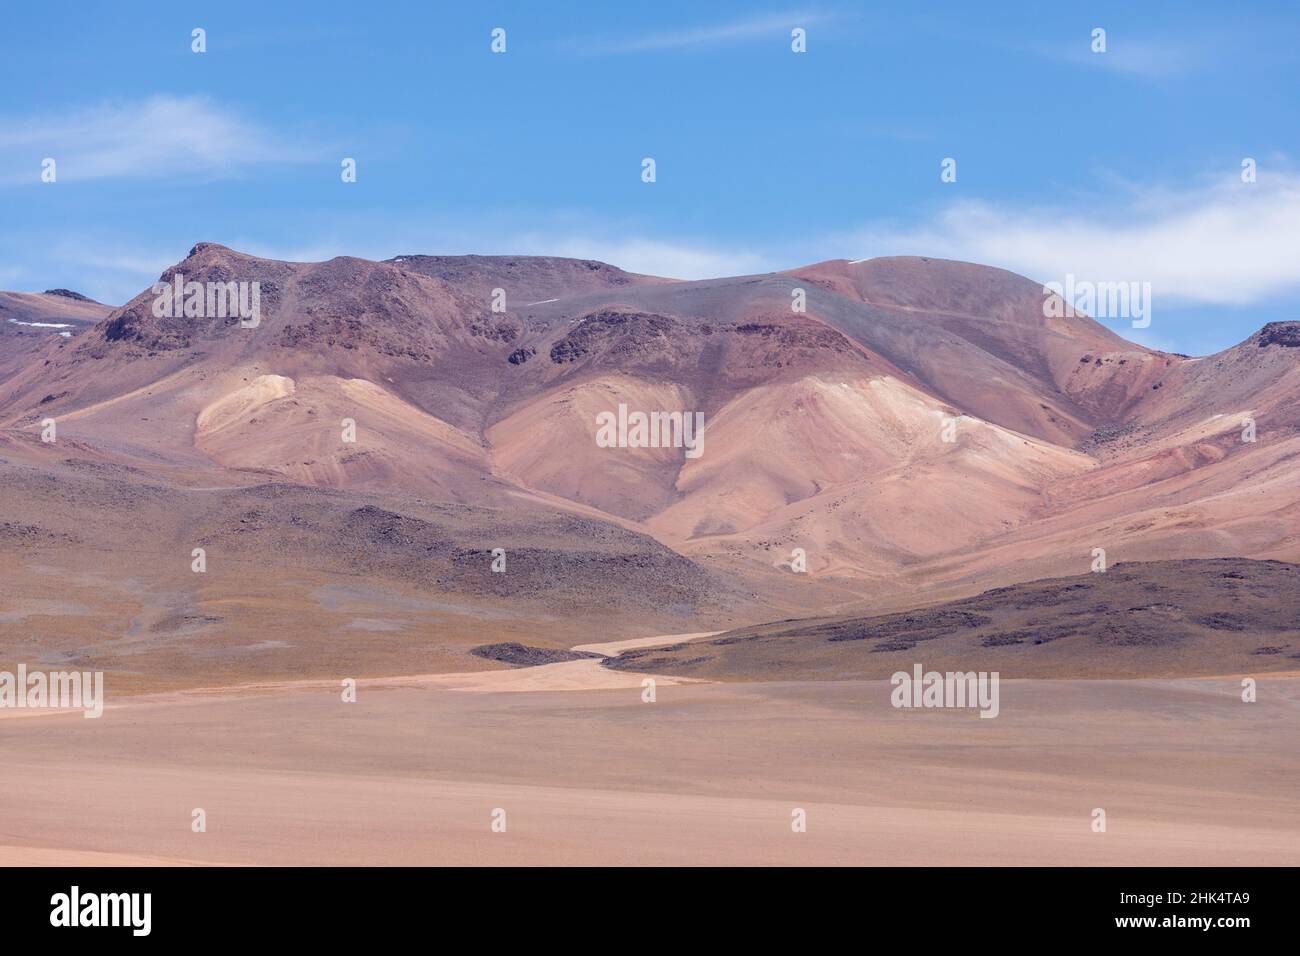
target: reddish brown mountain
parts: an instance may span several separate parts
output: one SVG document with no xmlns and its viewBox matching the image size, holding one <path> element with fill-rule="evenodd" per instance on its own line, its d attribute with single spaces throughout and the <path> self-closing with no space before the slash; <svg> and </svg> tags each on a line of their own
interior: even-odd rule
<svg viewBox="0 0 1300 956">
<path fill-rule="evenodd" d="M 492 551 L 482 533 L 514 514 L 530 532 L 514 540 L 540 568 L 598 566 L 592 535 L 615 535 L 629 574 L 577 574 L 565 615 L 608 608 L 611 586 L 669 630 L 855 607 L 905 607 L 1025 579 L 1086 571 L 1097 547 L 1111 560 L 1227 556 L 1297 558 L 1296 482 L 1300 335 L 1279 324 L 1216 356 L 1193 360 L 1132 345 L 1086 317 L 1045 318 L 1043 288 L 1003 270 L 921 257 L 821 263 L 781 273 L 683 283 L 632 274 L 601 263 L 550 258 L 401 256 L 383 263 L 344 257 L 317 264 L 268 261 L 203 242 L 159 279 L 259 285 L 260 322 L 246 329 L 237 316 L 156 316 L 152 289 L 115 310 L 55 295 L 19 299 L 28 315 L 99 316 L 90 330 L 6 352 L 0 386 L 0 454 L 13 474 L 68 485 L 70 472 L 112 475 L 114 492 L 78 491 L 81 533 L 92 553 L 122 531 L 114 510 L 144 494 L 200 502 L 210 526 L 281 557 L 268 560 L 287 576 L 313 547 L 347 565 L 346 521 L 314 525 L 301 549 L 281 549 L 279 521 L 246 521 L 218 494 L 264 486 L 295 495 L 333 494 L 342 509 L 378 508 L 397 517 L 386 539 L 408 542 L 404 521 L 451 508 L 447 533 L 400 546 L 376 574 L 398 588 L 419 577 L 413 564 Z M 703 447 L 697 457 L 681 447 L 604 447 L 596 440 L 599 415 L 628 411 L 703 414 Z M 449 571 L 436 589 L 522 603 L 511 613 L 542 614 L 539 592 L 478 591 Z M 664 593 L 635 573 L 668 557 L 681 563 Z M 146 550 L 189 552 L 184 527 L 160 520 L 169 542 Z M 54 522 L 26 522 L 33 536 L 75 533 Z M 58 443 L 39 442 L 42 421 L 57 421 Z"/>
</svg>

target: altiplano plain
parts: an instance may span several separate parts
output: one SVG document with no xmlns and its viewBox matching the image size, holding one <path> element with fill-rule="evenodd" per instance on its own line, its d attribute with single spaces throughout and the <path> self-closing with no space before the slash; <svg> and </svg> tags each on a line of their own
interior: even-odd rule
<svg viewBox="0 0 1300 956">
<path fill-rule="evenodd" d="M 99 721 L 71 715 L 0 721 L 9 771 L 0 780 L 1 856 L 10 863 L 326 865 L 563 864 L 1152 865 L 1295 865 L 1300 862 L 1295 724 L 1300 717 L 1300 684 L 1292 678 L 1260 678 L 1258 705 L 1242 706 L 1236 680 L 1006 681 L 999 719 L 983 721 L 971 712 L 901 712 L 890 708 L 888 681 L 660 684 L 656 704 L 642 704 L 639 687 L 499 693 L 457 691 L 435 679 L 408 678 L 362 684 L 355 705 L 340 706 L 336 685 L 270 687 L 117 701 Z M 1099 805 L 1109 812 L 1108 833 L 1092 833 L 1090 813 Z M 190 833 L 192 807 L 207 811 L 207 833 Z M 507 811 L 508 832 L 493 834 L 488 824 L 496 808 Z M 807 811 L 807 832 L 791 833 L 793 810 Z"/>
</svg>

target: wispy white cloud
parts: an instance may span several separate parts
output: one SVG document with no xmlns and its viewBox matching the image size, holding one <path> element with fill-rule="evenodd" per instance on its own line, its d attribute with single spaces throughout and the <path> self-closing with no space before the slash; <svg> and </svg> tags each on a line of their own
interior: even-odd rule
<svg viewBox="0 0 1300 956">
<path fill-rule="evenodd" d="M 1153 350 L 1179 354 L 1183 348 L 1182 344 L 1163 334 L 1154 333 L 1149 329 L 1134 329 L 1130 327 L 1122 327 L 1119 331 L 1128 340 Z"/>
<path fill-rule="evenodd" d="M 960 37 L 967 42 L 977 41 L 989 46 L 1012 53 L 1036 57 L 1046 61 L 1147 79 L 1167 78 L 1215 68 L 1234 59 L 1228 48 L 1240 48 L 1244 38 L 1241 32 L 1219 23 L 1213 33 L 1140 34 L 1114 23 L 1107 27 L 1103 17 L 1099 23 L 1045 36 L 1033 30 L 1034 39 L 1025 39 L 1030 34 L 983 31 L 975 34 L 963 32 Z M 1092 30 L 1099 27 L 1107 30 L 1105 52 L 1094 52 Z M 1245 38 L 1253 46 L 1258 46 L 1258 36 L 1252 33 Z M 957 34 L 945 28 L 943 35 L 954 40 Z"/>
<path fill-rule="evenodd" d="M 1262 172 L 1258 183 L 1243 185 L 1236 176 L 1180 192 L 1155 190 L 1058 208 L 969 201 L 953 203 L 926 222 L 908 226 L 872 225 L 821 246 L 850 247 L 849 258 L 876 255 L 916 254 L 959 259 L 1003 267 L 1041 281 L 1060 280 L 1067 274 L 1092 281 L 1151 281 L 1154 295 L 1176 304 L 1239 306 L 1266 301 L 1300 288 L 1300 175 Z"/>
<path fill-rule="evenodd" d="M 132 274 L 142 277 L 156 277 L 178 258 L 163 250 L 145 251 L 118 247 L 106 252 L 107 245 L 94 248 L 78 244 L 64 244 L 56 246 L 56 256 L 60 261 L 75 264 L 81 267 L 103 272 Z"/>
<path fill-rule="evenodd" d="M 306 162 L 321 155 L 321 151 L 304 143 L 299 137 L 262 126 L 203 96 L 157 96 L 139 102 L 103 104 L 58 116 L 0 117 L 0 183 L 40 182 L 40 161 L 47 157 L 56 159 L 58 181 L 186 176 L 226 177 L 258 164 Z"/>
<path fill-rule="evenodd" d="M 316 263 L 343 256 L 378 260 L 392 257 L 391 244 L 377 243 L 372 240 L 363 242 L 325 239 L 306 243 L 270 244 L 255 240 L 232 239 L 221 241 L 228 247 L 259 258 L 298 263 Z"/>
<path fill-rule="evenodd" d="M 1207 52 L 1200 44 L 1191 41 L 1155 40 L 1119 35 L 1108 35 L 1106 52 L 1093 52 L 1090 46 L 1090 36 L 1082 36 L 1079 42 L 1070 46 L 1039 49 L 1040 53 L 1082 65 L 1120 73 L 1146 77 L 1163 77 L 1184 74 L 1207 61 Z"/>
<path fill-rule="evenodd" d="M 934 131 L 925 129 L 897 125 L 879 124 L 867 124 L 859 129 L 870 139 L 876 139 L 900 142 L 920 143 L 934 141 L 937 137 Z"/>
<path fill-rule="evenodd" d="M 146 246 L 123 242 L 117 237 L 97 232 L 93 235 L 51 237 L 37 261 L 24 263 L 25 251 L 20 242 L 5 241 L 0 250 L 9 260 L 23 266 L 15 278 L 17 286 L 35 291 L 55 286 L 70 288 L 106 303 L 120 305 L 143 291 L 169 266 L 184 256 L 185 249 L 178 252 L 159 242 Z M 3 287 L 14 287 L 7 282 Z"/>
<path fill-rule="evenodd" d="M 701 279 L 750 274 L 771 270 L 770 262 L 764 255 L 750 250 L 714 246 L 694 241 L 632 237 L 605 239 L 596 237 L 531 235 L 516 237 L 504 248 L 522 254 L 548 255 L 601 260 L 632 272 L 682 279 Z"/>
<path fill-rule="evenodd" d="M 601 260 L 632 272 L 681 279 L 704 279 L 766 272 L 779 267 L 770 257 L 758 251 L 694 239 L 628 234 L 611 236 L 598 229 L 553 228 L 546 231 L 519 232 L 467 233 L 454 228 L 427 229 L 398 227 L 377 234 L 372 227 L 350 228 L 346 236 L 323 237 L 309 244 L 277 244 L 231 241 L 232 247 L 260 257 L 302 262 L 322 261 L 342 254 L 372 259 L 384 259 L 403 254 L 539 255 Z"/>
<path fill-rule="evenodd" d="M 788 43 L 791 30 L 796 27 L 807 27 L 812 24 L 825 22 L 828 18 L 826 14 L 812 11 L 794 11 L 756 16 L 715 24 L 649 34 L 636 37 L 618 36 L 584 37 L 573 42 L 573 49 L 592 54 L 627 53 L 706 48 L 764 38 L 784 39 Z"/>
</svg>

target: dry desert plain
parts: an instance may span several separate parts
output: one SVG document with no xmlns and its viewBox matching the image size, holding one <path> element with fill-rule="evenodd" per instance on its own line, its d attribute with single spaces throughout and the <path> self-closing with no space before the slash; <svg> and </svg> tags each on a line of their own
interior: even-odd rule
<svg viewBox="0 0 1300 956">
<path fill-rule="evenodd" d="M 111 702 L 99 721 L 67 714 L 0 719 L 7 769 L 0 781 L 1 858 L 8 864 L 487 865 L 495 864 L 1282 865 L 1300 864 L 1300 754 L 1295 747 L 1300 683 L 1288 676 L 1260 678 L 1257 703 L 1245 705 L 1233 679 L 1021 680 L 1003 682 L 999 719 L 982 721 L 974 711 L 895 711 L 887 681 L 657 682 L 655 703 L 644 702 L 640 675 L 611 670 L 590 658 L 530 668 L 362 681 L 354 704 L 343 703 L 337 684 L 324 681 L 164 693 Z M 191 832 L 191 811 L 206 812 L 207 832 Z M 1107 832 L 1092 831 L 1093 810 L 1106 810 Z M 791 831 L 795 808 L 806 811 L 807 832 Z M 496 809 L 505 810 L 505 833 L 490 828 Z"/>
</svg>

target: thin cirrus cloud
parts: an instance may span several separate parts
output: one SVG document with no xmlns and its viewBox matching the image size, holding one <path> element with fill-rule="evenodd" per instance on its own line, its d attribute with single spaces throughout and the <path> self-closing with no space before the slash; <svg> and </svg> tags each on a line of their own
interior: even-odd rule
<svg viewBox="0 0 1300 956">
<path fill-rule="evenodd" d="M 509 249 L 523 254 L 546 255 L 605 261 L 631 272 L 687 280 L 753 274 L 768 270 L 770 259 L 754 251 L 709 245 L 697 242 L 645 237 L 629 237 L 614 239 L 579 236 L 520 236 L 510 242 Z"/>
<path fill-rule="evenodd" d="M 825 14 L 806 11 L 792 12 L 759 16 L 715 24 L 650 34 L 633 38 L 618 36 L 586 37 L 574 42 L 572 47 L 580 52 L 595 54 L 628 53 L 701 49 L 771 37 L 788 38 L 790 29 L 826 21 Z"/>
<path fill-rule="evenodd" d="M 158 96 L 132 103 L 108 103 L 53 117 L 0 117 L 0 183 L 39 182 L 42 159 L 55 158 L 59 181 L 95 180 L 181 175 L 219 178 L 236 175 L 248 167 L 268 164 L 308 162 L 321 153 L 297 138 L 274 132 L 203 96 Z"/>
<path fill-rule="evenodd" d="M 1041 281 L 1063 281 L 1066 274 L 1091 281 L 1150 281 L 1153 294 L 1179 305 L 1242 306 L 1267 302 L 1300 289 L 1300 175 L 1261 172 L 1259 182 L 1245 185 L 1236 178 L 1177 193 L 1160 192 L 1122 199 L 1123 212 L 1103 212 L 1104 203 L 1067 208 L 1028 208 L 977 201 L 954 202 L 926 222 L 910 227 L 868 227 L 845 239 L 861 255 L 915 254 L 959 259 L 1003 267 Z"/>
<path fill-rule="evenodd" d="M 1104 51 L 1094 51 L 1093 29 L 1107 29 L 1102 24 L 1091 27 L 1082 26 L 1067 35 L 1055 34 L 1050 38 L 1040 38 L 1029 41 L 986 32 L 963 35 L 993 48 L 1050 61 L 1147 80 L 1156 80 L 1216 69 L 1233 58 L 1228 55 L 1229 48 L 1238 48 L 1248 42 L 1252 48 L 1258 45 L 1258 38 L 1253 36 L 1244 41 L 1239 32 L 1220 26 L 1211 36 L 1191 33 L 1152 35 L 1136 33 L 1113 24 L 1106 32 Z"/>
<path fill-rule="evenodd" d="M 292 261 L 321 261 L 337 255 L 353 255 L 382 260 L 398 254 L 427 254 L 530 255 L 604 261 L 630 272 L 675 279 L 694 280 L 761 273 L 773 267 L 771 258 L 762 253 L 694 240 L 659 236 L 626 236 L 612 238 L 593 233 L 556 232 L 495 235 L 488 238 L 477 232 L 471 235 L 450 230 L 436 235 L 420 235 L 418 230 L 408 230 L 402 239 L 380 235 L 359 236 L 354 230 L 349 236 L 308 246 L 294 245 L 277 247 L 254 243 L 238 246 L 242 251 L 268 258 Z"/>
<path fill-rule="evenodd" d="M 117 305 L 123 304 L 149 287 L 165 269 L 185 254 L 156 241 L 144 246 L 133 243 L 129 238 L 117 235 L 98 233 L 93 235 L 52 237 L 36 244 L 42 254 L 33 256 L 29 237 L 0 236 L 0 257 L 14 264 L 18 286 L 34 291 L 57 286 L 67 287 L 106 304 Z"/>
<path fill-rule="evenodd" d="M 1118 73 L 1150 78 L 1165 77 L 1183 74 L 1206 62 L 1208 58 L 1198 46 L 1191 43 L 1159 42 L 1121 36 L 1113 41 L 1108 37 L 1106 52 L 1093 53 L 1089 45 L 1087 37 L 1083 37 L 1069 49 L 1061 51 L 1064 59 L 1075 64 L 1103 69 Z M 1053 58 L 1061 48 L 1038 51 Z"/>
</svg>

